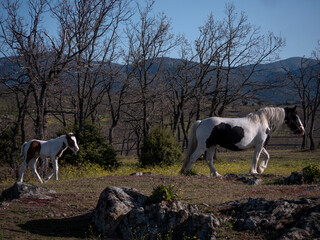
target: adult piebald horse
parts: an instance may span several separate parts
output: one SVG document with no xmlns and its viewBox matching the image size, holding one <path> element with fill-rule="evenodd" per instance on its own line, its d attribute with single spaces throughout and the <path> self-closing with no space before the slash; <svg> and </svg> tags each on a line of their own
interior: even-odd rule
<svg viewBox="0 0 320 240">
<path fill-rule="evenodd" d="M 43 183 L 43 182 L 36 169 L 36 164 L 39 157 L 46 158 L 51 158 L 52 163 L 53 167 L 53 171 L 44 179 L 47 181 L 55 174 L 55 180 L 58 180 L 58 158 L 62 156 L 63 153 L 68 147 L 75 153 L 79 151 L 79 147 L 78 147 L 76 138 L 71 132 L 53 139 L 47 141 L 39 140 L 34 139 L 21 145 L 21 150 L 20 157 L 24 159 L 20 167 L 19 177 L 18 182 L 22 182 L 25 170 L 28 165 L 29 165 L 31 169 L 40 182 Z"/>
<path fill-rule="evenodd" d="M 255 174 L 263 172 L 266 168 L 270 157 L 268 153 L 264 147 L 267 143 L 271 135 L 271 133 L 275 131 L 284 123 L 292 130 L 294 134 L 298 134 L 302 135 L 306 132 L 296 111 L 296 107 L 292 108 L 281 108 L 268 107 L 260 109 L 256 112 L 248 114 L 246 117 L 240 118 L 228 118 L 212 117 L 202 120 L 197 120 L 191 127 L 189 138 L 189 144 L 184 162 L 180 173 L 184 173 L 188 171 L 198 158 L 207 150 L 206 156 L 210 170 L 212 176 L 220 176 L 213 166 L 213 160 L 216 146 L 219 145 L 230 150 L 237 151 L 253 148 L 255 149 L 250 170 L 249 173 Z M 262 152 L 267 157 L 258 165 L 259 157 Z"/>
</svg>

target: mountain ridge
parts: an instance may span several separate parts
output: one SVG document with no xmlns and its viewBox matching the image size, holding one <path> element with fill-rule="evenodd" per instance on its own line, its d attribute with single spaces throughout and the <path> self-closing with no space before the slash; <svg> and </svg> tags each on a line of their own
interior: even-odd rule
<svg viewBox="0 0 320 240">
<path fill-rule="evenodd" d="M 286 59 L 268 63 L 260 64 L 256 66 L 256 71 L 252 77 L 253 81 L 260 82 L 267 82 L 274 85 L 279 85 L 279 81 L 285 81 L 287 78 L 287 70 L 294 74 L 299 75 L 300 68 L 302 63 L 308 63 L 308 67 L 307 71 L 311 71 L 313 67 L 317 66 L 318 73 L 320 70 L 320 64 L 315 60 L 310 58 L 296 57 L 293 57 Z M 267 103 L 274 104 L 297 102 L 299 100 L 294 98 L 296 97 L 288 93 L 290 89 L 283 89 L 276 88 L 272 89 L 268 89 L 262 90 L 258 93 L 258 97 L 262 99 L 262 101 Z M 183 60 L 181 59 L 167 57 L 163 57 L 165 58 L 158 59 L 154 62 L 154 66 L 152 66 L 153 72 L 158 68 L 161 60 L 161 68 L 174 72 Z M 16 66 L 13 65 L 8 58 L 2 57 L 0 60 L 0 76 L 3 76 L 3 72 L 9 69 L 16 69 Z M 253 65 L 248 65 L 239 67 L 240 71 L 245 72 L 246 70 L 249 72 Z M 115 66 L 125 66 L 124 64 L 112 63 Z M 199 63 L 195 62 L 193 63 L 196 65 Z M 213 68 L 216 66 L 212 66 Z"/>
</svg>

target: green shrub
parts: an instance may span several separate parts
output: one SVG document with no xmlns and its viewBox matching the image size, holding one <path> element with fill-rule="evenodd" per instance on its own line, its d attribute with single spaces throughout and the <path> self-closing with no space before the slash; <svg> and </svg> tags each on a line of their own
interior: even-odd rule
<svg viewBox="0 0 320 240">
<path fill-rule="evenodd" d="M 303 169 L 302 174 L 303 182 L 306 183 L 314 183 L 318 181 L 319 181 L 320 175 L 320 171 L 318 167 L 311 164 L 310 165 L 304 168 Z"/>
<path fill-rule="evenodd" d="M 145 137 L 141 151 L 141 154 L 139 158 L 139 162 L 142 167 L 159 165 L 166 166 L 172 166 L 175 162 L 182 161 L 182 155 L 183 155 L 180 144 L 175 140 L 173 134 L 169 131 L 165 129 L 161 128 L 155 128 Z"/>
<path fill-rule="evenodd" d="M 9 163 L 10 161 L 10 154 L 12 150 L 12 142 L 13 132 L 9 126 L 7 129 L 3 130 L 0 134 L 0 163 Z"/>
<path fill-rule="evenodd" d="M 71 151 L 66 151 L 62 158 L 64 162 L 73 165 L 79 165 L 87 163 L 92 163 L 97 164 L 104 168 L 104 169 L 113 170 L 119 167 L 120 163 L 117 158 L 117 155 L 113 147 L 106 143 L 106 139 L 101 136 L 100 131 L 96 127 L 92 125 L 86 124 L 84 127 L 84 133 L 80 135 L 78 127 L 76 125 L 72 131 L 75 135 L 77 139 L 80 151 L 76 155 Z"/>
<path fill-rule="evenodd" d="M 153 203 L 158 203 L 164 201 L 171 201 L 179 198 L 179 197 L 176 192 L 174 186 L 172 185 L 166 186 L 168 185 L 160 185 L 153 189 L 152 195 L 149 198 L 150 202 Z"/>
</svg>

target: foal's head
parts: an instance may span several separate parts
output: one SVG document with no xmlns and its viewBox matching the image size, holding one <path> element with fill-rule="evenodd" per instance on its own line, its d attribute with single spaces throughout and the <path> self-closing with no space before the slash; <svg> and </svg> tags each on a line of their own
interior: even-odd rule
<svg viewBox="0 0 320 240">
<path fill-rule="evenodd" d="M 304 127 L 298 115 L 296 110 L 296 106 L 293 108 L 285 108 L 285 122 L 289 128 L 293 131 L 294 134 L 297 134 L 304 135 L 305 131 Z"/>
<path fill-rule="evenodd" d="M 76 137 L 71 133 L 66 133 L 66 137 L 68 145 L 69 148 L 75 153 L 77 153 L 79 150 L 79 146 L 78 148 Z"/>
</svg>

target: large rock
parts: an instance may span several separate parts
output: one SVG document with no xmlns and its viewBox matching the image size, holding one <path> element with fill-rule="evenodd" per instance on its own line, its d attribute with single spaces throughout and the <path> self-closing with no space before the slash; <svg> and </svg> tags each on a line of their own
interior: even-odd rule
<svg viewBox="0 0 320 240">
<path fill-rule="evenodd" d="M 314 239 L 320 236 L 320 197 L 318 198 L 291 200 L 280 199 L 278 200 L 267 200 L 263 198 L 252 198 L 230 202 L 225 204 L 233 207 L 227 209 L 233 213 L 233 219 L 236 229 L 241 230 L 255 230 L 265 234 L 268 237 L 272 236 L 273 239 L 289 240 L 290 239 Z"/>
<path fill-rule="evenodd" d="M 186 237 L 204 239 L 215 239 L 215 228 L 220 225 L 219 219 L 213 214 L 207 214 L 199 213 L 197 207 L 193 205 L 189 205 L 181 201 L 163 202 L 156 204 L 152 204 L 148 203 L 148 197 L 131 188 L 123 187 L 108 187 L 102 192 L 93 215 L 93 221 L 97 227 L 98 231 L 102 233 L 104 237 L 114 237 L 126 239 L 157 239 L 160 237 L 171 236 L 172 239 L 185 239 Z"/>
<path fill-rule="evenodd" d="M 56 191 L 44 187 L 40 187 L 36 185 L 30 183 L 26 183 L 16 182 L 13 186 L 3 191 L 0 197 L 0 200 L 10 200 L 22 198 L 28 198 L 45 199 L 47 200 L 52 199 L 52 196 L 49 196 L 56 193 Z"/>
<path fill-rule="evenodd" d="M 290 185 L 301 185 L 303 182 L 303 174 L 300 172 L 292 172 L 290 176 L 286 177 L 283 177 L 285 178 L 279 180 L 280 185 L 281 184 Z"/>
<path fill-rule="evenodd" d="M 136 190 L 132 188 L 124 187 L 107 187 L 101 194 L 98 203 L 94 212 L 92 220 L 96 227 L 98 231 L 103 233 L 105 235 L 112 236 L 121 235 L 121 233 L 117 232 L 119 230 L 119 224 L 121 224 L 125 215 L 129 212 L 134 208 L 138 208 L 144 206 L 148 198 L 144 195 L 140 193 Z"/>
</svg>

